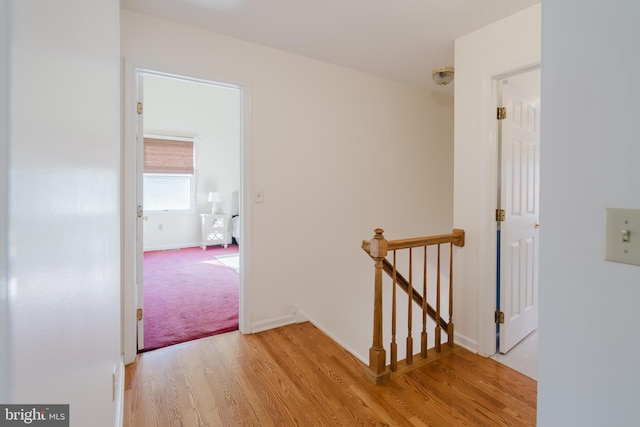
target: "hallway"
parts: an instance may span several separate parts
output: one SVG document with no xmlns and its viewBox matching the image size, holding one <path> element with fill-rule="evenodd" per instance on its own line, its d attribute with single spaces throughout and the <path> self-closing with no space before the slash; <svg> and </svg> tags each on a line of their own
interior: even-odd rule
<svg viewBox="0 0 640 427">
<path fill-rule="evenodd" d="M 513 426 L 534 426 L 536 422 L 537 382 L 491 359 L 475 355 L 458 346 L 442 357 L 424 366 L 381 385 L 375 385 L 365 378 L 365 366 L 310 323 L 304 322 L 249 335 L 232 332 L 138 355 L 137 361 L 126 367 L 124 426 L 213 425 L 286 426 L 291 425 L 430 425 L 447 426 L 470 425 Z"/>
</svg>

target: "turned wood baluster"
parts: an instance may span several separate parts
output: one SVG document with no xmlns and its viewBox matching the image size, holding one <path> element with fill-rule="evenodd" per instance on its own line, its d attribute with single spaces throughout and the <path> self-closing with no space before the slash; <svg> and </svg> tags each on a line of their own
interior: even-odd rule
<svg viewBox="0 0 640 427">
<path fill-rule="evenodd" d="M 378 227 L 375 231 L 375 235 L 370 241 L 370 254 L 373 258 L 375 267 L 374 288 L 374 305 L 373 328 L 373 340 L 369 355 L 369 373 L 372 380 L 376 383 L 382 382 L 389 378 L 389 373 L 386 369 L 386 352 L 383 346 L 382 331 L 383 326 L 382 321 L 382 295 L 383 273 L 383 260 L 387 254 L 387 242 L 383 235 L 384 230 Z"/>
<path fill-rule="evenodd" d="M 392 338 L 390 352 L 390 368 L 394 373 L 397 369 L 397 354 L 396 331 L 396 298 L 397 276 L 397 251 L 393 250 L 393 270 L 392 305 Z"/>
<path fill-rule="evenodd" d="M 449 316 L 447 332 L 448 338 L 448 343 L 449 347 L 453 347 L 454 343 L 454 334 L 453 311 L 453 243 L 450 243 L 450 251 L 449 280 Z"/>
<path fill-rule="evenodd" d="M 422 310 L 422 322 L 421 345 L 421 356 L 423 359 L 427 357 L 428 335 L 427 330 L 427 250 L 428 246 L 424 246 L 423 265 L 423 287 Z"/>
<path fill-rule="evenodd" d="M 412 248 L 409 248 L 409 282 L 408 299 L 407 297 L 408 305 L 407 333 L 406 344 L 406 364 L 413 364 L 413 348 L 412 325 L 412 313 L 413 301 L 412 297 L 413 287 L 413 283 L 412 276 L 413 278 L 412 259 Z"/>
<path fill-rule="evenodd" d="M 440 321 L 441 317 L 440 312 L 440 261 L 440 244 L 438 244 L 437 259 L 437 265 L 436 298 L 436 312 L 435 343 L 435 349 L 437 353 L 441 352 L 441 330 Z"/>
</svg>

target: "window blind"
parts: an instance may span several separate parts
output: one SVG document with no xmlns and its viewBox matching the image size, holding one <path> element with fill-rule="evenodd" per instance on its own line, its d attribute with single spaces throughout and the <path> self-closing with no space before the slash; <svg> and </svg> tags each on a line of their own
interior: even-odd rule
<svg viewBox="0 0 640 427">
<path fill-rule="evenodd" d="M 174 140 L 154 138 L 144 138 L 143 169 L 145 173 L 180 174 L 194 174 L 194 146 L 193 141 Z"/>
</svg>

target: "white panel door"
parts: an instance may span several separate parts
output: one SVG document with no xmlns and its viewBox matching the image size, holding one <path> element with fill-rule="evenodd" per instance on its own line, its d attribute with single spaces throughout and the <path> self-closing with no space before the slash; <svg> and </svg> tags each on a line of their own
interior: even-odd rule
<svg viewBox="0 0 640 427">
<path fill-rule="evenodd" d="M 137 307 L 138 311 L 143 310 L 144 304 L 144 274 L 143 265 L 144 255 L 143 234 L 144 226 L 143 222 L 146 218 L 143 212 L 143 147 L 144 131 L 142 110 L 138 109 L 136 133 L 136 201 L 138 208 L 136 223 L 136 263 Z M 139 317 L 137 319 L 137 347 L 139 351 L 144 349 L 144 320 Z M 143 74 L 137 73 L 136 77 L 137 89 L 137 101 L 141 106 L 143 103 L 143 83 L 144 79 Z M 142 312 L 144 317 L 144 310 Z"/>
<path fill-rule="evenodd" d="M 539 186 L 540 120 L 539 69 L 519 76 L 515 76 L 501 81 L 502 104 L 507 110 L 506 119 L 500 121 L 501 145 L 501 175 L 500 206 L 505 212 L 505 219 L 500 225 L 500 309 L 504 314 L 504 321 L 499 328 L 499 352 L 505 353 L 538 327 L 538 268 Z"/>
</svg>

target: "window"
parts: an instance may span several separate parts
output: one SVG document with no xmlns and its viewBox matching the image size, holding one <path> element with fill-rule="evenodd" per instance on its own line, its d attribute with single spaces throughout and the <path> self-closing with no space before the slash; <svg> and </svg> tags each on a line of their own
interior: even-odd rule
<svg viewBox="0 0 640 427">
<path fill-rule="evenodd" d="M 144 211 L 161 211 L 165 212 L 178 211 L 188 211 L 194 209 L 194 140 L 151 138 L 144 138 L 143 199 Z"/>
<path fill-rule="evenodd" d="M 144 186 L 144 198 L 143 202 L 145 211 L 163 211 L 190 210 L 192 207 L 192 180 L 193 175 L 186 175 L 178 174 L 168 175 L 144 174 L 143 184 Z"/>
</svg>

